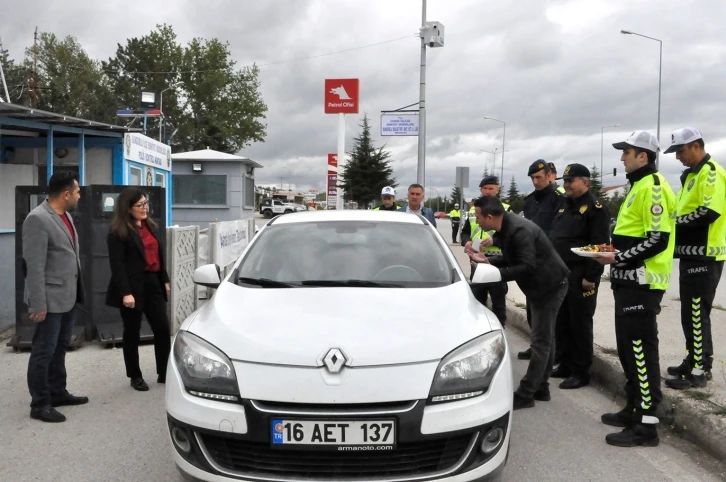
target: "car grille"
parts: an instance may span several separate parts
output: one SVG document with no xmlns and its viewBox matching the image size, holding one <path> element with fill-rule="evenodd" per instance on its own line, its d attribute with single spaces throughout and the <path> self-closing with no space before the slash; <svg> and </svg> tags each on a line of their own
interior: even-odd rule
<svg viewBox="0 0 726 482">
<path fill-rule="evenodd" d="M 268 443 L 253 442 L 202 433 L 197 433 L 198 437 L 214 465 L 235 475 L 290 479 L 307 478 L 330 480 L 391 479 L 430 475 L 453 469 L 469 453 L 473 435 L 467 434 L 446 438 L 399 444 L 393 451 L 346 452 L 313 450 L 283 450 L 270 447 Z"/>
</svg>

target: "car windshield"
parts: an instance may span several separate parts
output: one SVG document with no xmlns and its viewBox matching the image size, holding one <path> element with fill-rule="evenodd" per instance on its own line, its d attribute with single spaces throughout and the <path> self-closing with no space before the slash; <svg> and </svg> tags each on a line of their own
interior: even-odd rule
<svg viewBox="0 0 726 482">
<path fill-rule="evenodd" d="M 347 286 L 351 287 L 410 288 L 427 288 L 445 286 L 459 279 L 436 234 L 426 225 L 409 223 L 366 221 L 328 221 L 316 222 L 274 224 L 259 233 L 256 241 L 247 252 L 238 269 L 237 275 L 231 280 L 241 285 L 274 288 Z"/>
</svg>

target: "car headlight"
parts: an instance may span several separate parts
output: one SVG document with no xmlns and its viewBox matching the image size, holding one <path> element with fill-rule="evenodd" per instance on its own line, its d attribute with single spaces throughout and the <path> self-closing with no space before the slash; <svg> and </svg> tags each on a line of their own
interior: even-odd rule
<svg viewBox="0 0 726 482">
<path fill-rule="evenodd" d="M 432 402 L 444 402 L 476 397 L 486 392 L 498 368 L 504 359 L 506 352 L 506 345 L 503 331 L 498 330 L 479 337 L 459 347 L 446 356 L 440 363 L 431 387 L 430 396 Z"/>
<path fill-rule="evenodd" d="M 235 371 L 232 363 L 226 355 L 216 348 L 202 339 L 186 331 L 179 331 L 175 339 L 173 350 L 174 360 L 179 371 L 183 383 L 186 389 L 191 394 L 203 398 L 226 401 L 239 401 L 239 391 Z"/>
</svg>

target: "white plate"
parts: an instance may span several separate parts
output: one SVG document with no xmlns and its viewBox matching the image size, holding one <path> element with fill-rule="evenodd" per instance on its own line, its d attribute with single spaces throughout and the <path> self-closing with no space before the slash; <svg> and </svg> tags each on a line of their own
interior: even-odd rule
<svg viewBox="0 0 726 482">
<path fill-rule="evenodd" d="M 329 446 L 396 446 L 396 423 L 392 420 L 363 421 L 359 420 L 352 421 L 336 420 L 321 421 L 303 420 L 292 420 L 276 419 L 271 421 L 272 444 L 277 446 L 284 445 L 297 445 L 310 446 L 314 445 Z"/>
<path fill-rule="evenodd" d="M 571 248 L 571 251 L 576 254 L 583 257 L 594 258 L 595 256 L 603 252 L 597 252 L 583 251 L 579 248 Z M 611 253 L 615 253 L 613 254 L 620 253 L 618 252 L 620 251 L 616 250 Z"/>
</svg>

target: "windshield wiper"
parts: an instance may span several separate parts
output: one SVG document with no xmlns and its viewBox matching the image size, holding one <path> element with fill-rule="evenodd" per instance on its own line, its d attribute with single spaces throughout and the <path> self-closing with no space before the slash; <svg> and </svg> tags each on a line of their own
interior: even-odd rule
<svg viewBox="0 0 726 482">
<path fill-rule="evenodd" d="M 301 282 L 302 285 L 311 286 L 334 287 L 346 286 L 357 287 L 394 287 L 399 288 L 404 287 L 400 284 L 388 283 L 383 283 L 374 281 L 350 279 L 348 280 L 305 280 Z"/>
<path fill-rule="evenodd" d="M 239 277 L 237 281 L 247 284 L 256 285 L 264 287 L 279 288 L 289 288 L 297 286 L 296 284 L 278 281 L 273 280 L 264 278 L 259 278 Z"/>
</svg>

